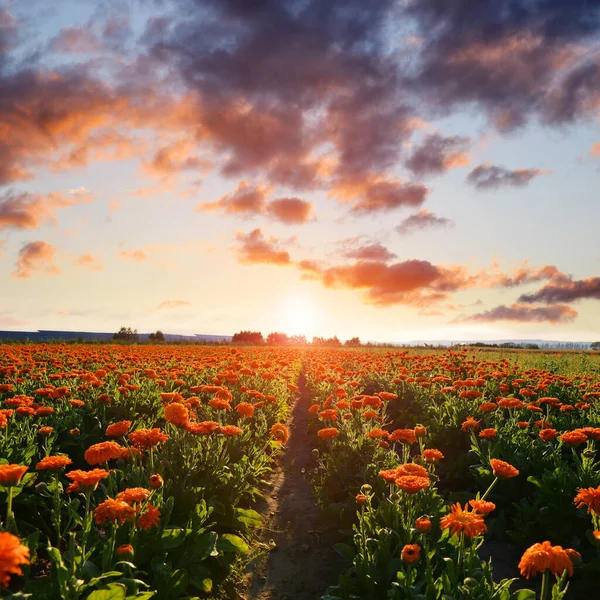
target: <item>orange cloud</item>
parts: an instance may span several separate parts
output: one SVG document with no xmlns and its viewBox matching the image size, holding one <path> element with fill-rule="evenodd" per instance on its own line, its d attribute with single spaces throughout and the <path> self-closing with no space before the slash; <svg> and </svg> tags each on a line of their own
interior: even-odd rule
<svg viewBox="0 0 600 600">
<path fill-rule="evenodd" d="M 241 264 L 270 264 L 280 266 L 286 266 L 292 264 L 289 253 L 278 246 L 279 239 L 274 237 L 267 239 L 263 236 L 261 229 L 257 228 L 247 234 L 239 233 L 236 235 L 236 239 L 241 245 L 238 251 L 238 259 Z"/>
<path fill-rule="evenodd" d="M 7 192 L 0 196 L 0 229 L 35 229 L 45 222 L 56 223 L 54 215 L 58 209 L 64 208 L 93 201 L 93 197 L 84 187 L 76 190 L 71 190 L 69 196 L 61 193 L 38 194 Z"/>
<path fill-rule="evenodd" d="M 54 263 L 56 248 L 52 245 L 43 241 L 34 241 L 26 244 L 19 250 L 15 271 L 11 274 L 18 278 L 28 278 L 37 272 L 44 273 L 48 275 L 58 275 L 61 271 Z"/>
<path fill-rule="evenodd" d="M 444 217 L 439 217 L 432 212 L 426 209 L 422 209 L 422 210 L 406 218 L 395 228 L 398 233 L 403 234 L 409 234 L 419 230 L 437 227 L 444 227 L 453 225 L 452 221 Z"/>
<path fill-rule="evenodd" d="M 167 310 L 179 308 L 186 306 L 191 306 L 191 302 L 187 301 L 179 300 L 165 300 L 158 305 L 154 310 L 163 310 L 167 309 Z"/>
<path fill-rule="evenodd" d="M 105 268 L 104 264 L 100 262 L 98 258 L 90 254 L 84 254 L 76 257 L 74 261 L 76 265 L 81 267 L 95 271 L 99 271 Z"/>
<path fill-rule="evenodd" d="M 118 258 L 131 261 L 131 262 L 138 263 L 142 262 L 148 259 L 148 255 L 143 249 L 133 250 L 134 251 L 128 250 L 122 251 L 118 254 Z"/>
<path fill-rule="evenodd" d="M 470 156 L 466 150 L 471 142 L 471 138 L 459 136 L 445 137 L 436 133 L 427 136 L 406 162 L 406 166 L 415 174 L 421 176 L 429 174 L 441 174 L 453 168 L 467 166 L 470 162 Z"/>
<path fill-rule="evenodd" d="M 600 156 L 600 142 L 593 144 L 589 152 L 590 156 Z"/>
<path fill-rule="evenodd" d="M 209 203 L 202 203 L 196 206 L 196 211 L 207 211 L 222 210 L 227 214 L 235 214 L 248 215 L 259 214 L 263 212 L 265 207 L 265 200 L 270 192 L 270 188 L 266 187 L 252 185 L 247 181 L 242 181 L 238 183 L 235 192 L 225 195 L 215 202 Z"/>
<path fill-rule="evenodd" d="M 302 200 L 298 198 L 278 198 L 267 205 L 267 213 L 275 219 L 285 224 L 302 224 L 307 222 L 313 213 L 313 205 L 311 202 Z"/>
</svg>

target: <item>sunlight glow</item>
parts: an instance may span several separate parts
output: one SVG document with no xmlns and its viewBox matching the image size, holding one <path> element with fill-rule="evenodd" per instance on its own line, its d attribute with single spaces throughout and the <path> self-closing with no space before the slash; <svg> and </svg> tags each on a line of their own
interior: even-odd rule
<svg viewBox="0 0 600 600">
<path fill-rule="evenodd" d="M 300 295 L 294 295 L 284 298 L 280 311 L 279 318 L 279 326 L 281 330 L 289 335 L 304 335 L 310 340 L 314 335 L 318 335 L 319 323 L 319 311 L 318 306 L 311 297 Z"/>
</svg>

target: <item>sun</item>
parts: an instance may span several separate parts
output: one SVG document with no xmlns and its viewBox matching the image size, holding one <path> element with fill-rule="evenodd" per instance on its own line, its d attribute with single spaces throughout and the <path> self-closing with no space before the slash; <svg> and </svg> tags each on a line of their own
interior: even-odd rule
<svg viewBox="0 0 600 600">
<path fill-rule="evenodd" d="M 303 335 L 310 338 L 318 334 L 318 307 L 310 297 L 297 295 L 293 295 L 284 299 L 280 310 L 279 321 L 281 330 L 289 335 Z"/>
</svg>

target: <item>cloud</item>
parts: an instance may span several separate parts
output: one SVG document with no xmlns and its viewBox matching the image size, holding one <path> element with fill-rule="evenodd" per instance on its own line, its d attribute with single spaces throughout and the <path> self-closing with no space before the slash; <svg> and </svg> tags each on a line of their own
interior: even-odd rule
<svg viewBox="0 0 600 600">
<path fill-rule="evenodd" d="M 395 228 L 398 233 L 405 235 L 410 234 L 418 230 L 449 226 L 453 225 L 453 221 L 444 217 L 439 217 L 432 212 L 426 209 L 423 209 L 417 213 L 411 215 L 406 218 Z"/>
<path fill-rule="evenodd" d="M 12 316 L 8 313 L 0 313 L 0 327 L 15 327 L 27 325 L 30 323 L 24 320 L 18 319 Z"/>
<path fill-rule="evenodd" d="M 151 175 L 161 177 L 168 176 L 189 170 L 194 171 L 199 171 L 203 174 L 210 170 L 211 162 L 193 155 L 193 144 L 188 140 L 179 140 L 161 148 L 154 155 L 151 161 L 144 163 L 144 170 Z"/>
<path fill-rule="evenodd" d="M 311 202 L 302 200 L 294 197 L 288 198 L 279 198 L 269 203 L 266 208 L 267 214 L 276 220 L 289 225 L 306 223 L 310 218 L 313 213 L 313 205 Z"/>
<path fill-rule="evenodd" d="M 11 274 L 18 278 L 28 278 L 37 272 L 49 275 L 58 275 L 61 271 L 54 263 L 56 251 L 55 246 L 43 241 L 33 241 L 25 244 L 19 251 L 17 260 L 15 264 L 15 271 Z"/>
<path fill-rule="evenodd" d="M 52 52 L 60 52 L 81 54 L 91 52 L 95 52 L 103 49 L 100 41 L 94 32 L 88 27 L 62 27 L 60 32 L 49 42 L 49 50 Z"/>
<path fill-rule="evenodd" d="M 456 320 L 455 322 L 495 322 L 500 321 L 523 322 L 539 323 L 544 322 L 548 322 L 555 325 L 574 321 L 579 314 L 568 305 L 558 304 L 542 307 L 535 307 L 519 304 L 513 304 L 510 306 L 501 305 L 487 311 Z"/>
<path fill-rule="evenodd" d="M 596 142 L 598 143 L 593 144 L 589 152 L 590 156 L 600 156 L 600 142 Z"/>
<path fill-rule="evenodd" d="M 342 254 L 347 258 L 358 260 L 377 261 L 386 262 L 395 258 L 397 255 L 391 252 L 385 247 L 383 245 L 376 243 L 378 244 L 370 244 L 347 250 Z"/>
<path fill-rule="evenodd" d="M 547 174 L 551 171 L 538 169 L 520 169 L 510 170 L 500 166 L 485 164 L 480 164 L 471 171 L 467 177 L 467 181 L 479 189 L 493 189 L 505 186 L 521 187 L 525 186 L 534 178 L 538 176 Z"/>
<path fill-rule="evenodd" d="M 240 244 L 238 251 L 238 259 L 241 264 L 270 264 L 280 266 L 286 266 L 291 264 L 289 253 L 278 246 L 279 240 L 273 237 L 266 239 L 262 233 L 261 229 L 257 228 L 247 234 L 239 233 L 236 235 L 236 239 Z"/>
<path fill-rule="evenodd" d="M 225 214 L 250 215 L 254 215 L 263 213 L 265 206 L 265 201 L 271 189 L 266 187 L 252 185 L 247 181 L 241 181 L 234 192 L 223 196 L 215 202 L 199 204 L 195 209 L 199 211 L 207 211 L 222 210 Z"/>
<path fill-rule="evenodd" d="M 84 187 L 67 196 L 61 193 L 36 194 L 8 191 L 0 195 L 0 230 L 7 229 L 37 229 L 45 222 L 57 223 L 53 214 L 59 209 L 79 204 L 84 204 L 93 201 L 93 197 Z"/>
<path fill-rule="evenodd" d="M 76 266 L 82 267 L 90 270 L 97 271 L 104 270 L 105 266 L 98 258 L 90 254 L 83 254 L 75 257 L 74 261 Z"/>
<path fill-rule="evenodd" d="M 532 303 L 541 302 L 547 304 L 564 303 L 568 303 L 580 300 L 589 299 L 600 300 L 600 277 L 592 277 L 581 280 L 574 280 L 568 276 L 563 276 L 552 280 L 535 293 L 528 294 L 524 294 L 519 297 L 519 302 L 528 303 Z"/>
<path fill-rule="evenodd" d="M 140 248 L 136 250 L 126 250 L 122 251 L 118 254 L 118 258 L 125 260 L 128 260 L 135 263 L 139 263 L 145 261 L 149 258 L 146 252 Z"/>
<path fill-rule="evenodd" d="M 436 133 L 427 136 L 406 161 L 406 167 L 419 177 L 444 173 L 453 168 L 467 166 L 471 160 L 467 150 L 471 142 L 471 138 L 459 136 L 445 137 Z"/>
<path fill-rule="evenodd" d="M 165 300 L 158 305 L 154 310 L 169 310 L 183 307 L 187 306 L 191 306 L 191 302 L 182 300 Z"/>
</svg>

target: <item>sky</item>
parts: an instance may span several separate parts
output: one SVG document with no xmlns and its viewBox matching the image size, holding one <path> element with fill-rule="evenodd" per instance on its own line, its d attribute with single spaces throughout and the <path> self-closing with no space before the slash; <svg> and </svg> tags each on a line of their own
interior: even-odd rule
<svg viewBox="0 0 600 600">
<path fill-rule="evenodd" d="M 592 341 L 600 339 L 600 197 L 600 4 L 583 0 L 327 0 L 0 0 L 0 330 L 114 331 L 125 325 L 146 332 L 229 335 L 247 329 L 380 341 L 530 339 Z"/>
</svg>

